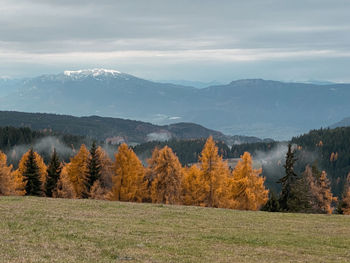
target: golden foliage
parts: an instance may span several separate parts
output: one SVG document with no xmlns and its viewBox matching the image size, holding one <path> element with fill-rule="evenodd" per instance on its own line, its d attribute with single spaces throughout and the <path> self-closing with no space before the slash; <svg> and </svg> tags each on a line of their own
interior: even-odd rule
<svg viewBox="0 0 350 263">
<path fill-rule="evenodd" d="M 196 192 L 196 196 L 199 198 L 197 203 L 202 206 L 215 207 L 219 207 L 226 206 L 226 202 L 225 197 L 226 193 L 226 181 L 229 175 L 229 169 L 227 163 L 223 161 L 221 156 L 218 155 L 218 150 L 212 137 L 209 137 L 207 140 L 200 157 L 200 175 L 196 183 L 198 185 L 198 189 Z"/>
<path fill-rule="evenodd" d="M 68 170 L 68 166 L 71 164 L 67 164 L 63 166 L 61 171 L 60 178 L 57 183 L 57 187 L 53 192 L 53 197 L 58 198 L 76 198 L 76 197 L 73 185 L 69 178 L 67 170 Z"/>
<path fill-rule="evenodd" d="M 337 201 L 337 197 L 333 197 L 330 187 L 330 183 L 328 179 L 325 171 L 323 171 L 319 177 L 312 174 L 312 170 L 308 165 L 305 171 L 306 177 L 312 197 L 311 201 L 311 205 L 313 209 L 317 212 L 325 213 L 330 214 L 333 212 L 333 208 L 331 207 L 332 203 Z"/>
<path fill-rule="evenodd" d="M 182 188 L 183 204 L 188 205 L 200 205 L 200 200 L 204 200 L 203 191 L 199 191 L 201 190 L 201 171 L 197 165 L 192 165 L 191 167 L 183 169 L 184 173 L 184 176 L 182 184 Z"/>
<path fill-rule="evenodd" d="M 169 147 L 166 146 L 160 150 L 156 150 L 157 152 L 151 156 L 153 160 L 148 161 L 152 164 L 151 168 L 151 174 L 155 177 L 152 179 L 151 186 L 150 195 L 152 202 L 156 203 L 175 204 L 181 204 L 181 185 L 183 174 L 182 167 L 177 157 Z"/>
<path fill-rule="evenodd" d="M 25 194 L 23 178 L 20 177 L 12 171 L 12 165 L 8 166 L 7 165 L 7 157 L 4 153 L 0 151 L 0 195 L 23 195 Z"/>
<path fill-rule="evenodd" d="M 252 160 L 251 155 L 247 152 L 245 152 L 238 163 L 233 171 L 233 177 L 229 179 L 229 198 L 231 208 L 243 210 L 258 210 L 262 206 L 268 201 L 268 191 L 264 185 L 265 178 L 260 176 L 262 169 L 253 169 L 252 164 Z"/>
<path fill-rule="evenodd" d="M 66 168 L 67 176 L 74 190 L 74 196 L 77 198 L 82 198 L 86 196 L 87 196 L 87 178 L 88 170 L 87 166 L 90 154 L 88 150 L 84 144 L 80 147 L 80 148 L 77 154 L 72 158 Z"/>
<path fill-rule="evenodd" d="M 142 164 L 134 152 L 125 143 L 119 146 L 117 155 L 115 153 L 115 174 L 113 177 L 113 187 L 106 197 L 110 200 L 131 201 L 137 202 L 141 202 L 145 196 L 146 190 L 146 181 L 144 180 L 145 172 L 144 168 Z"/>
</svg>

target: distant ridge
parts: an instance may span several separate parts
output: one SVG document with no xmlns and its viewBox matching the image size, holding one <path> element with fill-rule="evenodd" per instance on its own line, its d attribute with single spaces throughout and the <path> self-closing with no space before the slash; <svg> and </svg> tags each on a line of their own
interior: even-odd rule
<svg viewBox="0 0 350 263">
<path fill-rule="evenodd" d="M 223 141 L 228 144 L 239 143 L 254 142 L 263 141 L 257 137 L 235 136 L 228 136 L 217 131 L 208 129 L 200 125 L 192 123 L 179 123 L 160 126 L 145 122 L 126 119 L 96 116 L 78 117 L 67 115 L 62 115 L 43 113 L 32 113 L 12 111 L 0 111 L 0 126 L 28 127 L 34 130 L 49 130 L 76 135 L 86 136 L 97 139 L 113 143 L 117 143 L 126 142 L 130 144 L 136 144 L 154 140 L 158 140 L 162 141 L 172 139 L 191 139 L 206 138 L 212 135 L 215 140 Z"/>
</svg>

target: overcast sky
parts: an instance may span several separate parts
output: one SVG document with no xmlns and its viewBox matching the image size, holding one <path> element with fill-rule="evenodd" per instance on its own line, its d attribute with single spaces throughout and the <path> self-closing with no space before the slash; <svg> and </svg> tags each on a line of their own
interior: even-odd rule
<svg viewBox="0 0 350 263">
<path fill-rule="evenodd" d="M 343 82 L 350 82 L 350 1 L 324 0 L 303 0 L 299 1 L 263 0 L 246 1 L 182 0 L 101 0 L 97 1 L 81 0 L 70 1 L 62 0 L 0 0 L 0 76 L 20 77 L 60 72 L 64 70 L 70 70 L 101 67 L 114 69 L 148 79 L 161 80 L 191 80 L 210 81 L 215 80 L 223 82 L 244 78 L 259 78 L 289 81 L 324 80 Z"/>
</svg>

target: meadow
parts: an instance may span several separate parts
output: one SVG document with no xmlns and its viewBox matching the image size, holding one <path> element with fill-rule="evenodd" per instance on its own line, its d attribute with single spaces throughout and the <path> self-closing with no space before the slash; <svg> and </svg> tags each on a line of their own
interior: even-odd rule
<svg viewBox="0 0 350 263">
<path fill-rule="evenodd" d="M 57 199 L 34 197 L 0 197 L 0 262 L 261 262 L 350 262 L 350 216 L 259 212 L 184 206 L 148 204 L 75 199 Z"/>
</svg>

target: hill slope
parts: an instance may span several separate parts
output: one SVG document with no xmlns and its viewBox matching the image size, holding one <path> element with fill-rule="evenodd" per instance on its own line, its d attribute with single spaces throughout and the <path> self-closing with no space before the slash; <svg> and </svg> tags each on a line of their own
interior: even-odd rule
<svg viewBox="0 0 350 263">
<path fill-rule="evenodd" d="M 220 85 L 199 89 L 179 85 L 160 83 L 144 80 L 131 75 L 111 70 L 95 69 L 93 70 L 69 71 L 55 75 L 45 75 L 30 79 L 7 81 L 0 82 L 0 103 L 3 109 L 33 112 L 47 112 L 63 114 L 72 114 L 77 116 L 94 115 L 136 119 L 161 125 L 178 122 L 193 122 L 229 134 L 241 134 L 260 137 L 270 137 L 278 139 L 289 139 L 294 136 L 312 129 L 328 126 L 342 118 L 350 116 L 350 84 L 332 84 L 322 85 L 295 83 L 287 83 L 255 79 L 234 81 L 226 85 Z"/>
<path fill-rule="evenodd" d="M 0 111 L 0 126 L 27 127 L 36 130 L 52 129 L 53 131 L 76 135 L 87 136 L 100 140 L 108 140 L 116 143 L 124 141 L 130 143 L 140 143 L 148 141 L 157 140 L 163 141 L 171 138 L 180 139 L 187 139 L 206 138 L 211 135 L 217 140 L 225 141 L 226 143 L 231 144 L 234 142 L 252 142 L 261 141 L 259 138 L 242 136 L 226 136 L 220 132 L 208 129 L 200 125 L 192 123 L 180 123 L 160 126 L 149 123 L 138 121 L 116 118 L 94 116 L 84 117 L 76 117 L 68 115 L 62 115 L 39 113 L 30 113 L 7 111 Z"/>
<path fill-rule="evenodd" d="M 350 221 L 348 216 L 325 215 L 290 214 L 238 211 L 221 209 L 114 202 L 91 200 L 77 200 L 24 197 L 0 197 L 0 258 L 5 262 L 174 262 L 314 262 L 348 262 L 350 247 Z"/>
</svg>

